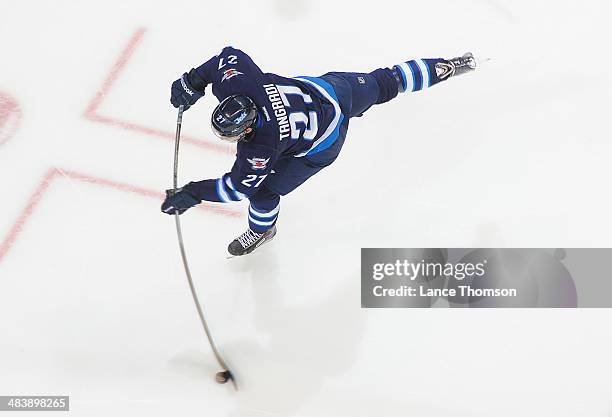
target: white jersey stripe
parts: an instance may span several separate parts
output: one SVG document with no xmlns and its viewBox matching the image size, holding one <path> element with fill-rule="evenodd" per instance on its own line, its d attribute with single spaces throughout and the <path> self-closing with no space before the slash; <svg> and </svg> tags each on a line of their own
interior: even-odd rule
<svg viewBox="0 0 612 417">
<path fill-rule="evenodd" d="M 251 216 L 249 216 L 249 221 L 259 226 L 272 226 L 276 220 L 277 219 L 275 219 L 271 221 L 265 221 L 267 222 L 257 220 L 255 219 Z"/>
<path fill-rule="evenodd" d="M 270 218 L 276 216 L 280 209 L 280 204 L 279 204 L 272 210 L 268 212 L 260 212 L 255 209 L 251 206 L 249 206 L 249 210 L 251 214 L 257 217 L 262 218 Z"/>
<path fill-rule="evenodd" d="M 234 193 L 239 200 L 243 200 L 247 198 L 247 196 L 246 195 L 235 190 L 235 187 L 234 187 L 230 177 L 228 176 L 227 176 L 225 181 L 228 186 Z"/>
<path fill-rule="evenodd" d="M 423 81 L 422 84 L 422 89 L 424 89 L 430 87 L 430 76 L 428 67 L 424 60 L 420 59 L 419 60 L 415 60 L 421 72 Z"/>
<path fill-rule="evenodd" d="M 305 78 L 295 77 L 300 81 L 309 84 L 318 90 L 320 94 L 324 96 L 333 106 L 335 110 L 335 115 L 333 120 L 329 125 L 327 129 L 319 139 L 314 142 L 308 150 L 297 155 L 294 157 L 302 157 L 306 155 L 331 135 L 335 130 L 339 122 L 342 115 L 340 106 L 338 102 L 322 87 L 315 83 Z"/>
<path fill-rule="evenodd" d="M 217 179 L 217 192 L 221 200 L 226 203 L 232 201 L 229 196 L 225 190 L 225 186 L 221 178 Z"/>
<path fill-rule="evenodd" d="M 414 84 L 415 84 L 412 70 L 410 68 L 406 62 L 403 62 L 400 66 L 405 75 L 407 81 L 406 88 L 405 92 L 413 92 L 414 90 Z"/>
</svg>

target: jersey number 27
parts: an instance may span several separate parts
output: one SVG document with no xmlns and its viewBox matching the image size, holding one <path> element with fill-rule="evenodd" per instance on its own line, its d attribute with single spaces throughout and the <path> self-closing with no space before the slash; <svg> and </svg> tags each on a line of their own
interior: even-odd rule
<svg viewBox="0 0 612 417">
<path fill-rule="evenodd" d="M 305 112 L 289 112 L 289 120 L 291 131 L 291 139 L 298 139 L 302 138 L 310 141 L 314 139 L 318 131 L 318 124 L 317 113 L 314 111 L 309 111 L 307 115 Z M 302 90 L 295 86 L 285 86 L 279 85 L 277 87 L 284 105 L 289 109 L 291 106 L 287 96 L 292 95 L 301 97 L 306 105 L 313 103 L 311 96 L 303 92 Z M 302 131 L 301 126 L 303 125 L 304 130 Z"/>
</svg>

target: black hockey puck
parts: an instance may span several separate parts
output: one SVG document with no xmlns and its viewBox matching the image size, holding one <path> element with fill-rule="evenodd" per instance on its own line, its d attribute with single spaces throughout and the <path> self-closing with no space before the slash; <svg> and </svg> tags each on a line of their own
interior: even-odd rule
<svg viewBox="0 0 612 417">
<path fill-rule="evenodd" d="M 232 377 L 231 373 L 228 371 L 221 371 L 217 373 L 215 377 L 216 382 L 220 384 L 226 384 Z"/>
</svg>

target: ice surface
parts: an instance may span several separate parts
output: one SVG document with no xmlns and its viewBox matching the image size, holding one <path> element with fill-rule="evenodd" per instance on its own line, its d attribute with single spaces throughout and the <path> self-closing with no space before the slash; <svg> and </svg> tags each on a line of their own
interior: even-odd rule
<svg viewBox="0 0 612 417">
<path fill-rule="evenodd" d="M 605 417 L 612 411 L 610 312 L 605 310 L 539 311 L 361 310 L 359 295 L 360 247 L 444 247 L 488 246 L 551 247 L 610 246 L 612 201 L 609 190 L 611 74 L 609 2 L 474 0 L 430 2 L 265 1 L 211 2 L 2 2 L 0 17 L 0 169 L 4 195 L 0 209 L 0 394 L 71 395 L 72 416 L 238 416 Z M 213 383 L 216 367 L 200 328 L 181 266 L 172 219 L 159 213 L 160 193 L 171 184 L 175 112 L 168 103 L 170 83 L 184 71 L 216 53 L 227 43 L 248 51 L 264 70 L 287 75 L 318 75 L 331 70 L 369 71 L 416 57 L 455 56 L 469 50 L 492 59 L 480 71 L 374 109 L 353 123 L 340 159 L 283 200 L 277 240 L 246 259 L 225 259 L 225 245 L 246 227 L 245 206 L 206 207 L 183 216 L 185 238 L 197 286 L 216 339 L 237 373 L 241 392 Z M 208 121 L 215 99 L 208 96 L 185 114 L 180 179 L 216 178 L 231 166 L 233 150 L 213 139 Z M 18 124 L 11 138 L 1 136 Z"/>
</svg>

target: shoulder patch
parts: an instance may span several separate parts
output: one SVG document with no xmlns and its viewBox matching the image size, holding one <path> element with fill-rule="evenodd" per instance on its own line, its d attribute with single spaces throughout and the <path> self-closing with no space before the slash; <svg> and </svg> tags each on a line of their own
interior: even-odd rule
<svg viewBox="0 0 612 417">
<path fill-rule="evenodd" d="M 267 168 L 267 165 L 270 159 L 270 158 L 265 159 L 263 158 L 258 158 L 252 157 L 254 158 L 247 158 L 247 161 L 251 164 L 251 168 L 254 170 L 263 170 Z"/>
<path fill-rule="evenodd" d="M 223 82 L 232 78 L 239 75 L 244 75 L 243 73 L 239 71 L 234 68 L 230 68 L 230 69 L 225 70 L 222 77 L 221 82 Z"/>
</svg>

